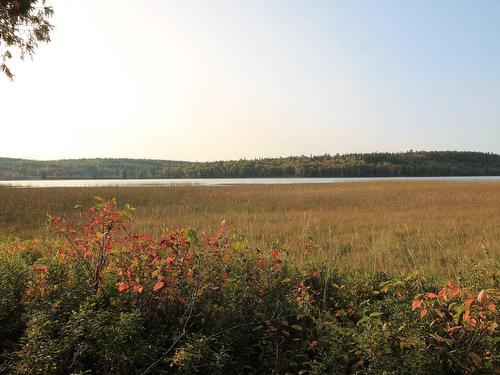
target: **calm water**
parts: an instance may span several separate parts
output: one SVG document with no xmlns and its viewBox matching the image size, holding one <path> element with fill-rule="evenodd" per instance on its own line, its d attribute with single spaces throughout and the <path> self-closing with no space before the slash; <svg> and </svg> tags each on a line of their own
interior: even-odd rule
<svg viewBox="0 0 500 375">
<path fill-rule="evenodd" d="M 216 179 L 148 179 L 108 180 L 104 179 L 86 180 L 39 180 L 17 181 L 0 181 L 0 187 L 34 187 L 38 188 L 49 187 L 94 187 L 117 186 L 162 186 L 195 185 L 214 186 L 229 185 L 252 184 L 302 184 L 325 183 L 346 183 L 359 182 L 382 181 L 489 181 L 500 181 L 500 176 L 478 176 L 476 177 L 391 177 L 369 178 L 238 178 Z"/>
</svg>

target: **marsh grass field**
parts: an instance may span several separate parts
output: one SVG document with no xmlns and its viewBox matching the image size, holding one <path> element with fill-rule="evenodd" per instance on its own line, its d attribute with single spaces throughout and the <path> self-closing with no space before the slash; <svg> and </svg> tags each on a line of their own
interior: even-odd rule
<svg viewBox="0 0 500 375">
<path fill-rule="evenodd" d="M 337 184 L 218 186 L 116 187 L 92 188 L 0 188 L 0 234 L 22 238 L 43 237 L 51 236 L 46 225 L 46 214 L 73 216 L 75 205 L 89 206 L 95 202 L 94 195 L 108 199 L 115 196 L 119 204 L 129 203 L 136 208 L 134 215 L 134 230 L 158 236 L 164 231 L 189 227 L 201 232 L 217 230 L 223 219 L 248 236 L 256 246 L 273 246 L 288 251 L 291 258 L 299 259 L 306 247 L 322 262 L 330 262 L 339 268 L 349 267 L 389 273 L 419 269 L 428 274 L 452 277 L 456 270 L 489 258 L 499 259 L 500 251 L 500 182 L 403 182 L 391 181 Z"/>
<path fill-rule="evenodd" d="M 498 329 L 500 230 L 500 182 L 404 182 L 398 181 L 331 184 L 69 188 L 0 188 L 0 374 L 218 374 L 499 374 Z"/>
</svg>

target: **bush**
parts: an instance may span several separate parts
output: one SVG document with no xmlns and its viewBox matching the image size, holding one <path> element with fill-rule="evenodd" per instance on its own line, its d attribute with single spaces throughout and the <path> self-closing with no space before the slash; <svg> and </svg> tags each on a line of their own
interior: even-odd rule
<svg viewBox="0 0 500 375">
<path fill-rule="evenodd" d="M 26 265 L 19 253 L 15 252 L 7 252 L 4 248 L 0 252 L 0 362 L 1 364 L 5 352 L 15 350 L 16 344 L 22 334 L 24 329 L 22 319 L 23 308 L 22 299 L 26 284 Z"/>
</svg>

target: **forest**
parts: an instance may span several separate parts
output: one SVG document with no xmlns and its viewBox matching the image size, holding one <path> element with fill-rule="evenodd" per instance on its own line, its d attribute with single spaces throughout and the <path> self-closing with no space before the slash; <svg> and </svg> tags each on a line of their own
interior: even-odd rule
<svg viewBox="0 0 500 375">
<path fill-rule="evenodd" d="M 360 153 L 311 156 L 293 156 L 277 158 L 246 159 L 227 161 L 197 162 L 139 159 L 81 159 L 45 161 L 5 158 L 0 158 L 0 179 L 6 180 L 23 179 L 102 179 L 153 178 L 247 178 L 274 177 L 367 177 L 420 176 L 500 176 L 500 155 L 491 153 L 448 151 L 409 151 L 400 153 Z"/>
</svg>

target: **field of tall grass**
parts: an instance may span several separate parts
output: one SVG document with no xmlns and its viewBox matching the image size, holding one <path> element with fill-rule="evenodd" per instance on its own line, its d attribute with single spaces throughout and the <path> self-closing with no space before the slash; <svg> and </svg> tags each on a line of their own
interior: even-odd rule
<svg viewBox="0 0 500 375">
<path fill-rule="evenodd" d="M 114 188 L 0 189 L 0 374 L 414 374 L 500 374 L 498 315 L 500 267 L 500 186 L 496 183 L 407 183 L 395 182 L 327 185 Z"/>
<path fill-rule="evenodd" d="M 75 205 L 91 205 L 95 196 L 108 198 L 116 197 L 121 204 L 129 203 L 137 209 L 134 215 L 134 229 L 157 236 L 167 230 L 189 227 L 201 231 L 214 231 L 223 220 L 235 226 L 257 244 L 277 246 L 290 252 L 291 256 L 302 254 L 303 247 L 311 247 L 320 259 L 344 267 L 392 272 L 419 269 L 429 273 L 451 277 L 458 268 L 489 258 L 498 258 L 500 254 L 500 184 L 495 182 L 394 182 L 390 181 L 346 184 L 304 185 L 195 186 L 19 189 L 0 189 L 0 233 L 26 238 L 46 236 L 46 214 L 73 215 Z"/>
</svg>

